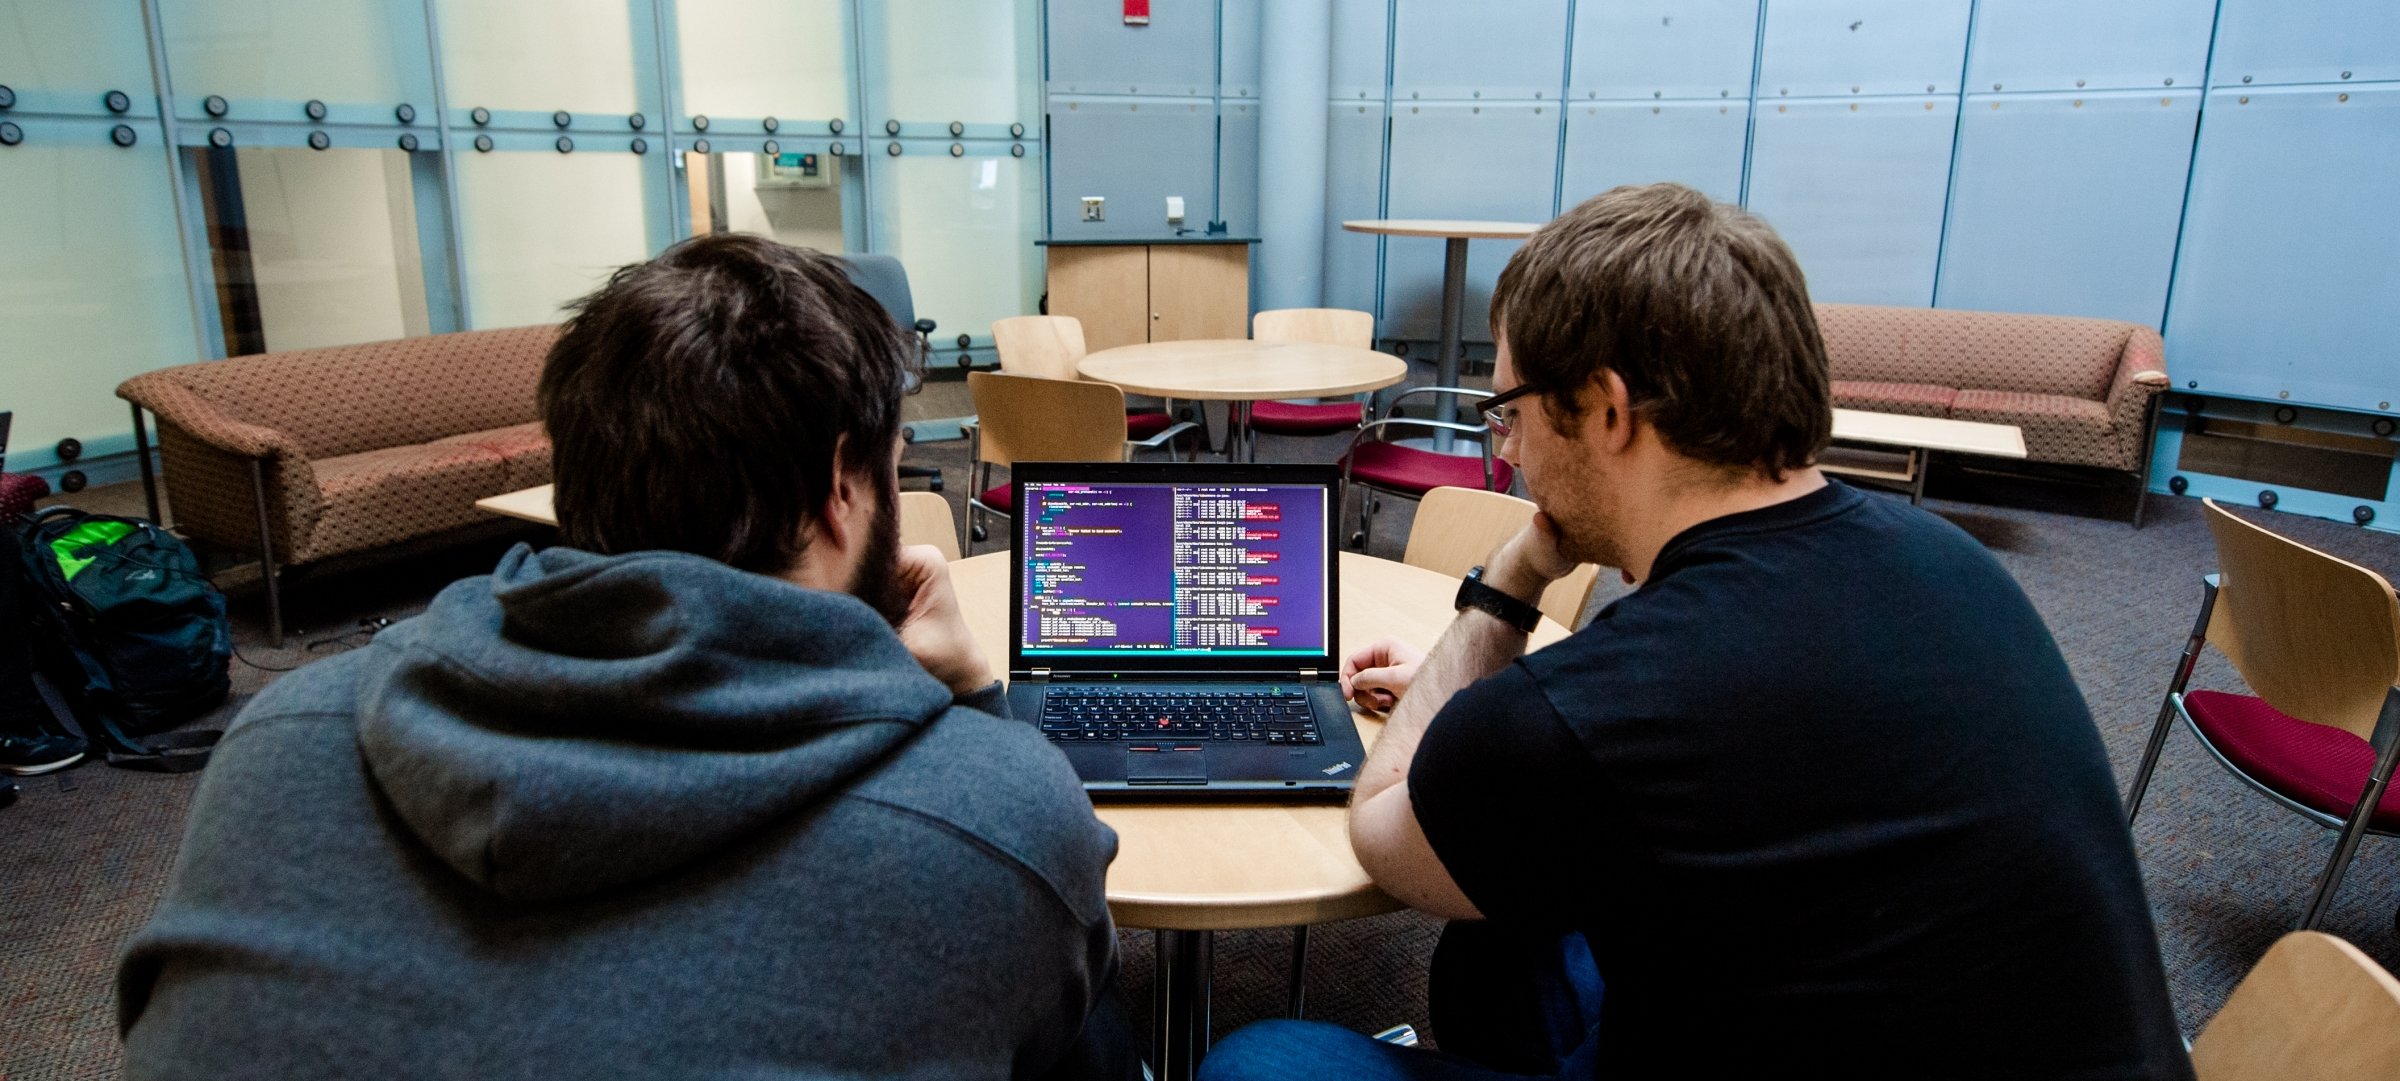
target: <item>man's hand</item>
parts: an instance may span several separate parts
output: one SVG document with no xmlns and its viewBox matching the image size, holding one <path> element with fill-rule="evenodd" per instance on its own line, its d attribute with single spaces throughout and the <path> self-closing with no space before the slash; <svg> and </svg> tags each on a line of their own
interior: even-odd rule
<svg viewBox="0 0 2400 1081">
<path fill-rule="evenodd" d="M 907 614 L 896 628 L 899 638 L 917 662 L 958 696 L 986 687 L 995 676 L 964 621 L 945 561 L 937 548 L 929 545 L 912 545 L 899 549 L 896 571 L 902 583 L 911 589 L 912 597 Z"/>
<path fill-rule="evenodd" d="M 1546 512 L 1537 512 L 1530 522 L 1497 550 L 1486 568 L 1485 583 L 1531 604 L 1538 604 L 1541 595 L 1548 585 L 1574 571 L 1577 564 L 1562 553 L 1555 523 Z"/>
<path fill-rule="evenodd" d="M 1344 696 L 1363 708 L 1377 712 L 1389 711 L 1407 691 L 1425 655 L 1398 639 L 1386 637 L 1345 658 L 1340 673 L 1340 685 Z"/>
</svg>

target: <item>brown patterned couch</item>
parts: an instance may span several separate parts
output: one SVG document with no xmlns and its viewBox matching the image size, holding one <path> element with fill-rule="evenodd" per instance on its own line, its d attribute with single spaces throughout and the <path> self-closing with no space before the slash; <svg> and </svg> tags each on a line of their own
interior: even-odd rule
<svg viewBox="0 0 2400 1081">
<path fill-rule="evenodd" d="M 1836 407 L 2014 425 L 2022 429 L 2029 461 L 2108 469 L 2132 474 L 2146 488 L 2151 433 L 2158 396 L 2168 385 L 2161 337 L 2148 326 L 2090 318 L 1820 303 L 1816 312 L 1830 358 Z M 2142 498 L 2137 488 L 2132 522 L 2139 526 Z"/>
<path fill-rule="evenodd" d="M 277 569 L 385 546 L 483 521 L 474 500 L 551 481 L 551 448 L 534 412 L 536 381 L 559 328 L 543 325 L 249 356 L 165 368 L 126 380 L 116 393 L 133 404 L 137 441 L 145 441 L 143 410 L 155 415 L 167 489 L 179 530 L 198 541 L 263 554 L 272 636 L 282 636 Z"/>
</svg>

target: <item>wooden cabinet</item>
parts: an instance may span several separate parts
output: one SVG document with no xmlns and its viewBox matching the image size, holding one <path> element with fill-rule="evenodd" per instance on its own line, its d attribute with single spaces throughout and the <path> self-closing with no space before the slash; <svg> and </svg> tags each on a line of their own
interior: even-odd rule
<svg viewBox="0 0 2400 1081">
<path fill-rule="evenodd" d="M 1249 238 L 1209 238 L 1152 242 L 1048 243 L 1048 313 L 1079 319 L 1089 352 L 1142 342 L 1199 339 L 1240 339 L 1248 337 L 1250 243 Z"/>
</svg>

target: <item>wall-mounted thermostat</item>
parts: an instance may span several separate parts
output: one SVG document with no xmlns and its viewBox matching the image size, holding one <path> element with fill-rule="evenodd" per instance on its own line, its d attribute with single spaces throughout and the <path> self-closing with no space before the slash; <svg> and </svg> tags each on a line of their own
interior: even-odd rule
<svg viewBox="0 0 2400 1081">
<path fill-rule="evenodd" d="M 814 152 L 785 152 L 774 154 L 756 154 L 756 189 L 812 189 L 833 187 L 836 176 L 837 161 Z"/>
</svg>

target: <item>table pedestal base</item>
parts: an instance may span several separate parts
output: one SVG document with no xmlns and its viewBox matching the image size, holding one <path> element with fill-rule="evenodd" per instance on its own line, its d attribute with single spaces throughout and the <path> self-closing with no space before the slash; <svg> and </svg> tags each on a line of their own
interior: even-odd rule
<svg viewBox="0 0 2400 1081">
<path fill-rule="evenodd" d="M 1208 931 L 1157 930 L 1154 935 L 1157 970 L 1153 983 L 1151 1067 L 1158 1081 L 1190 1081 L 1210 1041 L 1209 1002 L 1214 935 Z"/>
</svg>

